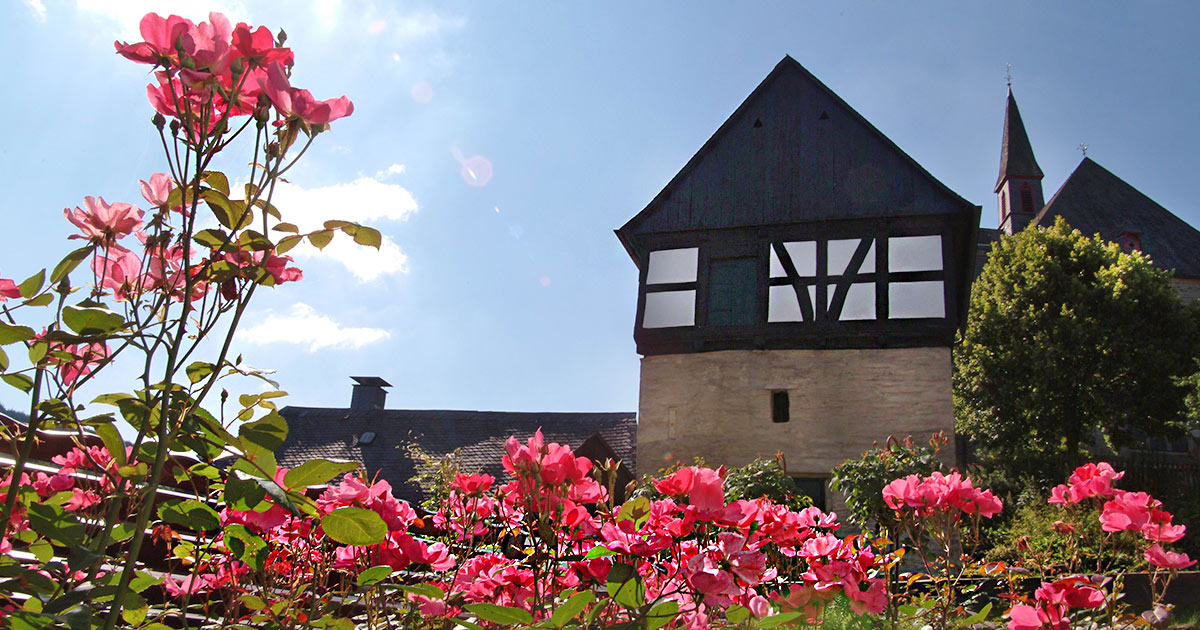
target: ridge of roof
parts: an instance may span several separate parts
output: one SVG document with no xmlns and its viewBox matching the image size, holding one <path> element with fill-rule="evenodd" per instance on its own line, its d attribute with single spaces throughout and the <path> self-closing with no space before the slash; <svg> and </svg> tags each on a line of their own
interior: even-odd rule
<svg viewBox="0 0 1200 630">
<path fill-rule="evenodd" d="M 1029 177 L 1041 179 L 1044 175 L 1038 165 L 1010 85 L 1007 98 L 1002 143 L 999 175 L 995 188 L 995 193 L 999 191 L 1004 182 L 1011 177 Z"/>
</svg>

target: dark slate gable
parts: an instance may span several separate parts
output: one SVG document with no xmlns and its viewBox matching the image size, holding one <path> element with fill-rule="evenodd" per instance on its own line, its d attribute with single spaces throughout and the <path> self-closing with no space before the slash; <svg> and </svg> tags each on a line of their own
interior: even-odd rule
<svg viewBox="0 0 1200 630">
<path fill-rule="evenodd" d="M 632 255 L 637 249 L 631 236 L 642 233 L 818 221 L 825 219 L 890 217 L 922 215 L 973 214 L 975 207 L 940 183 L 884 135 L 791 57 L 784 58 L 649 205 L 617 232 Z"/>
<path fill-rule="evenodd" d="M 1061 216 L 1073 227 L 1088 235 L 1098 234 L 1107 241 L 1118 241 L 1128 230 L 1140 233 L 1141 249 L 1160 267 L 1174 270 L 1176 277 L 1200 279 L 1200 232 L 1142 193 L 1086 156 L 1032 223 L 1041 226 L 1052 225 L 1056 216 Z"/>
<path fill-rule="evenodd" d="M 380 409 L 354 412 L 343 408 L 287 407 L 280 411 L 288 421 L 289 435 L 277 454 L 280 466 L 294 467 L 315 457 L 361 462 L 370 475 L 378 474 L 392 485 L 399 497 L 415 501 L 423 497 L 420 489 L 411 481 L 418 468 L 404 447 L 414 440 L 426 454 L 441 456 L 461 449 L 463 472 L 485 472 L 504 482 L 506 477 L 501 464 L 505 440 L 512 435 L 524 443 L 540 427 L 548 442 L 559 442 L 578 449 L 596 435 L 603 440 L 603 445 L 589 444 L 589 452 L 613 452 L 630 472 L 636 470 L 636 413 L 538 413 Z M 369 444 L 360 444 L 361 436 L 367 432 L 375 432 L 375 439 Z"/>
</svg>

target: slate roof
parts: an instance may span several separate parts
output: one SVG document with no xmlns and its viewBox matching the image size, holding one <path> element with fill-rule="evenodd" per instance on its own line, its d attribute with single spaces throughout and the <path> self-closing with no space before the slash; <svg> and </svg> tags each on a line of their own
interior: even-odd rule
<svg viewBox="0 0 1200 630">
<path fill-rule="evenodd" d="M 438 457 L 461 448 L 462 472 L 485 472 L 503 481 L 507 479 L 501 464 L 504 442 L 511 435 L 524 443 L 540 426 L 547 441 L 567 444 L 574 450 L 597 433 L 631 472 L 636 470 L 636 413 L 542 413 L 453 410 L 404 410 L 382 409 L 355 411 L 344 408 L 289 407 L 280 410 L 289 425 L 288 437 L 276 455 L 281 466 L 294 467 L 314 457 L 362 462 L 369 475 L 377 473 L 392 485 L 397 496 L 413 501 L 423 498 L 420 488 L 411 481 L 416 471 L 416 464 L 403 447 L 413 440 L 427 453 Z M 358 443 L 364 432 L 375 432 L 375 439 L 369 444 Z"/>
<path fill-rule="evenodd" d="M 1035 159 L 1031 144 L 1010 87 L 1008 93 L 1003 135 L 999 175 L 994 192 L 999 192 L 1004 180 L 1013 177 L 1028 177 L 1041 179 L 1043 174 Z"/>
<path fill-rule="evenodd" d="M 1063 216 L 1070 225 L 1088 235 L 1099 233 L 1105 240 L 1118 241 L 1126 231 L 1140 232 L 1141 249 L 1160 267 L 1173 270 L 1178 278 L 1200 278 L 1200 232 L 1090 158 L 1085 157 L 1033 221 L 1033 225 L 1052 226 L 1056 216 Z"/>
<path fill-rule="evenodd" d="M 971 215 L 979 210 L 945 186 L 789 55 L 780 62 L 655 198 L 616 233 L 637 262 L 636 234 L 844 219 L 924 215 Z"/>
</svg>

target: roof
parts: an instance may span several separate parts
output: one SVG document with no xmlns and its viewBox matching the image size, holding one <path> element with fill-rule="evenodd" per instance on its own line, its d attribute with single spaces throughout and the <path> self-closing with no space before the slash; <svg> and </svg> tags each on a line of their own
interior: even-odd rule
<svg viewBox="0 0 1200 630">
<path fill-rule="evenodd" d="M 1001 152 L 1000 169 L 995 191 L 998 192 L 1005 180 L 1013 177 L 1042 178 L 1043 174 L 1037 163 L 1024 125 L 1010 86 L 1008 93 Z"/>
<path fill-rule="evenodd" d="M 289 407 L 279 412 L 287 419 L 289 430 L 287 438 L 276 454 L 280 466 L 293 467 L 314 458 L 361 462 L 370 476 L 378 474 L 392 485 L 397 496 L 411 500 L 422 498 L 421 489 L 412 481 L 418 466 L 404 446 L 414 442 L 426 453 L 439 458 L 460 449 L 463 472 L 486 472 L 501 480 L 506 477 L 501 464 L 504 443 L 510 435 L 524 442 L 540 427 L 547 441 L 566 444 L 575 450 L 597 434 L 630 471 L 636 470 L 636 413 L 561 413 L 493 412 L 461 410 L 404 410 L 382 409 L 355 411 L 344 408 Z M 366 432 L 375 432 L 375 438 L 365 445 L 359 438 Z"/>
<path fill-rule="evenodd" d="M 1086 156 L 1033 221 L 1034 225 L 1048 226 L 1060 215 L 1073 227 L 1086 234 L 1098 234 L 1107 241 L 1118 241 L 1127 231 L 1139 232 L 1141 249 L 1160 267 L 1174 270 L 1176 277 L 1200 279 L 1200 232 L 1141 192 Z"/>
<path fill-rule="evenodd" d="M 869 218 L 920 215 L 972 214 L 976 208 L 940 182 L 789 55 L 778 64 L 667 185 L 642 211 L 616 232 L 632 256 L 637 250 L 634 235 L 656 232 L 793 223 L 844 218 Z"/>
</svg>

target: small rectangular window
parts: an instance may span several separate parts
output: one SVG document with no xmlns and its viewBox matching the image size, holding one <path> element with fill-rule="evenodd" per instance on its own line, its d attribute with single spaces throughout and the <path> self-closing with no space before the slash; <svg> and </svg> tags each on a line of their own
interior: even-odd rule
<svg viewBox="0 0 1200 630">
<path fill-rule="evenodd" d="M 771 395 L 772 420 L 776 423 L 787 423 L 790 419 L 790 407 L 789 394 L 787 390 L 773 391 Z"/>
</svg>

